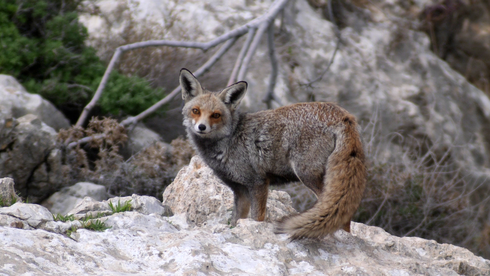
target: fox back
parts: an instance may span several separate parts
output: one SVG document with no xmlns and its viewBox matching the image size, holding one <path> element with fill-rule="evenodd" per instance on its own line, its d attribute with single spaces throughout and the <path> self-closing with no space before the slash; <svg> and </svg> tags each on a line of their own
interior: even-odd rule
<svg viewBox="0 0 490 276">
<path fill-rule="evenodd" d="M 188 70 L 182 69 L 180 77 L 183 98 L 185 102 L 183 110 L 184 123 L 190 140 L 203 160 L 234 193 L 234 214 L 232 225 L 240 218 L 246 218 L 251 210 L 251 218 L 260 221 L 264 220 L 269 184 L 278 184 L 296 181 L 300 181 L 318 195 L 318 201 L 312 208 L 298 215 L 285 218 L 276 224 L 276 231 L 289 233 L 292 239 L 322 237 L 342 227 L 349 231 L 350 220 L 357 209 L 363 194 L 365 183 L 365 173 L 364 154 L 355 118 L 345 110 L 333 103 L 301 103 L 270 110 L 246 114 L 238 113 L 237 108 L 247 89 L 246 82 L 238 82 L 217 93 L 205 90 Z"/>
</svg>

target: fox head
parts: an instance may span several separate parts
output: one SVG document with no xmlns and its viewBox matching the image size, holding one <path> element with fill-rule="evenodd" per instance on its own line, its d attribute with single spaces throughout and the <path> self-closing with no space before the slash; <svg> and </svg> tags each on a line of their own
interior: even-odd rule
<svg viewBox="0 0 490 276">
<path fill-rule="evenodd" d="M 247 90 L 247 83 L 243 81 L 231 85 L 219 92 L 211 92 L 204 89 L 194 75 L 188 70 L 184 68 L 180 70 L 180 77 L 179 79 L 182 90 L 182 97 L 185 103 L 183 110 L 184 121 L 183 123 L 189 132 L 203 138 L 220 138 L 231 134 L 233 130 L 233 121 L 236 117 L 235 112 Z"/>
</svg>

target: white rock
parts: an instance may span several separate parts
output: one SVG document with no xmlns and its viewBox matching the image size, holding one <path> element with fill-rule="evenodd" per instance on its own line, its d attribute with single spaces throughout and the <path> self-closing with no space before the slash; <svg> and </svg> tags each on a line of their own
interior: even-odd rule
<svg viewBox="0 0 490 276">
<path fill-rule="evenodd" d="M 45 223 L 53 220 L 53 215 L 49 211 L 49 210 L 44 207 L 40 205 L 34 204 L 29 204 L 18 202 L 13 205 L 9 207 L 0 208 L 0 215 L 4 215 L 16 218 L 26 222 L 30 227 L 36 228 Z"/>
<path fill-rule="evenodd" d="M 198 156 L 194 156 L 191 160 L 190 164 L 182 169 L 178 174 L 173 183 L 168 186 L 163 194 L 163 204 L 169 206 L 174 214 L 185 214 L 188 223 L 195 224 L 199 226 L 206 222 L 214 221 L 217 223 L 228 223 L 231 218 L 233 207 L 233 192 L 220 179 L 216 177 L 211 169 L 203 163 L 202 159 Z M 269 191 L 269 195 L 267 204 L 266 221 L 273 221 L 296 212 L 291 206 L 291 200 L 288 194 L 282 191 Z"/>
<path fill-rule="evenodd" d="M 341 231 L 331 237 L 318 241 L 289 242 L 284 235 L 273 235 L 271 223 L 240 220 L 236 228 L 222 227 L 209 224 L 201 228 L 178 230 L 169 223 L 166 218 L 129 212 L 113 215 L 105 221 L 114 227 L 103 232 L 94 232 L 81 229 L 77 231 L 77 242 L 62 235 L 39 230 L 30 231 L 0 227 L 0 253 L 3 257 L 0 272 L 17 275 L 29 271 L 34 274 L 65 275 L 81 275 L 85 274 L 108 275 L 134 274 L 141 275 L 344 275 L 488 275 L 490 271 L 490 262 L 474 255 L 466 249 L 416 238 L 400 238 L 391 236 L 379 228 L 352 223 L 352 234 Z M 423 256 L 419 254 L 420 249 L 427 253 Z"/>
<path fill-rule="evenodd" d="M 72 186 L 66 187 L 50 196 L 47 200 L 41 204 L 46 207 L 54 214 L 60 214 L 65 215 L 71 210 L 79 203 L 81 202 L 84 197 L 90 197 L 97 201 L 101 201 L 107 198 L 106 190 L 105 186 L 91 183 L 89 182 L 79 182 Z"/>
<path fill-rule="evenodd" d="M 25 89 L 14 77 L 0 74 L 0 100 L 0 120 L 7 118 L 18 118 L 28 114 L 36 115 L 42 121 L 56 130 L 63 128 L 68 128 L 70 124 L 63 114 L 59 111 L 48 101 L 37 94 L 30 94 Z"/>
</svg>

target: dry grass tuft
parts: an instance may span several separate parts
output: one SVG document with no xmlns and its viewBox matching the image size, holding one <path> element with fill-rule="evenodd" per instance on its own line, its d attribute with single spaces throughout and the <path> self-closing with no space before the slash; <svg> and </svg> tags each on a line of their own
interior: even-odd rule
<svg viewBox="0 0 490 276">
<path fill-rule="evenodd" d="M 485 193 L 488 180 L 478 180 L 469 173 L 460 168 L 452 161 L 451 154 L 453 149 L 449 148 L 442 152 L 436 145 L 416 139 L 406 139 L 399 144 L 403 155 L 387 162 L 379 161 L 377 154 L 383 151 L 389 142 L 372 136 L 370 141 L 366 142 L 368 161 L 368 180 L 363 200 L 354 220 L 380 227 L 392 234 L 399 236 L 415 236 L 465 247 L 477 254 L 488 258 L 490 254 L 490 232 L 488 227 L 489 223 L 487 214 L 490 201 L 490 196 L 479 196 Z"/>
</svg>

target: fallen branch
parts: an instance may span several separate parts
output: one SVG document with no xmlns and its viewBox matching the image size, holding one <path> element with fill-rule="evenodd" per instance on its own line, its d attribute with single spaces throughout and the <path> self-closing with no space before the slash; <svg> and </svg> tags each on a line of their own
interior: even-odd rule
<svg viewBox="0 0 490 276">
<path fill-rule="evenodd" d="M 248 33 L 247 38 L 238 56 L 235 64 L 227 84 L 227 86 L 229 86 L 236 82 L 238 73 L 243 61 L 244 57 L 248 50 L 256 32 L 256 28 L 251 28 Z"/>
<path fill-rule="evenodd" d="M 75 126 L 82 126 L 86 120 L 90 112 L 94 107 L 100 98 L 109 78 L 110 74 L 121 55 L 123 53 L 130 50 L 141 48 L 161 46 L 192 48 L 196 48 L 205 51 L 231 39 L 236 39 L 249 32 L 249 30 L 261 26 L 264 30 L 269 24 L 285 6 L 289 0 L 276 0 L 265 15 L 261 16 L 238 28 L 222 35 L 206 43 L 196 42 L 175 41 L 161 40 L 153 40 L 134 43 L 118 47 L 115 52 L 92 99 L 83 110 Z M 250 54 L 248 62 L 255 51 L 255 48 Z M 172 97 L 179 93 L 177 92 Z M 146 117 L 146 115 L 141 117 Z"/>
<path fill-rule="evenodd" d="M 120 123 L 125 127 L 129 125 L 134 124 L 146 117 L 160 108 L 165 104 L 169 102 L 181 91 L 181 87 L 177 86 L 173 91 L 164 98 L 155 104 L 136 116 L 127 118 Z M 231 48 L 238 38 L 239 37 L 234 37 L 226 42 L 208 61 L 197 70 L 193 74 L 197 77 L 201 76 L 211 68 L 227 51 Z"/>
<path fill-rule="evenodd" d="M 228 82 L 235 82 L 239 71 L 238 79 L 243 79 L 249 64 L 258 46 L 261 36 L 269 26 L 273 26 L 273 20 L 285 6 L 289 0 L 276 0 L 271 6 L 266 14 L 257 18 L 242 26 L 205 43 L 197 42 L 171 41 L 165 40 L 154 40 L 139 42 L 121 46 L 116 49 L 98 87 L 96 92 L 91 100 L 83 110 L 75 126 L 82 126 L 85 122 L 91 110 L 93 109 L 100 98 L 109 78 L 111 72 L 123 53 L 132 50 L 141 48 L 162 46 L 192 48 L 200 49 L 206 51 L 224 42 L 225 43 L 207 62 L 193 73 L 197 78 L 206 72 L 227 52 L 240 37 L 248 33 L 248 37 L 238 57 L 233 71 Z M 152 106 L 136 116 L 125 119 L 120 124 L 125 127 L 136 124 L 136 123 L 154 112 L 169 102 L 180 93 L 180 85 L 161 100 Z M 90 137 L 85 137 L 78 141 L 69 143 L 67 147 L 72 148 L 80 144 L 89 142 L 94 138 Z M 277 59 L 274 60 L 275 66 L 277 69 Z"/>
<path fill-rule="evenodd" d="M 266 104 L 269 110 L 272 106 L 271 101 L 274 100 L 280 104 L 279 100 L 277 98 L 274 93 L 274 91 L 278 74 L 278 63 L 276 55 L 275 47 L 274 42 L 274 24 L 270 23 L 268 30 L 268 37 L 269 55 L 271 63 L 271 72 L 267 94 L 263 100 Z"/>
</svg>

